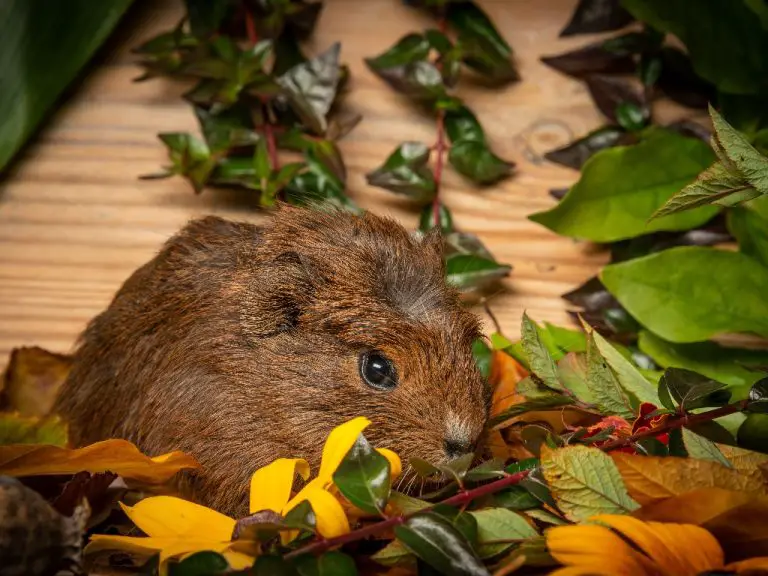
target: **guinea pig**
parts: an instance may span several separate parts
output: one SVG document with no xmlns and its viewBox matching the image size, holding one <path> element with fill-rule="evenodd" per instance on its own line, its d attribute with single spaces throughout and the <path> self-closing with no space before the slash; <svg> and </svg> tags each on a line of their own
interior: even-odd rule
<svg viewBox="0 0 768 576">
<path fill-rule="evenodd" d="M 182 475 L 179 486 L 185 496 L 230 515 L 247 515 L 250 475 L 278 457 L 304 457 L 317 471 L 325 438 L 335 426 L 360 415 L 373 421 L 365 433 L 374 446 L 393 449 L 405 463 L 414 456 L 440 464 L 476 451 L 488 417 L 490 393 L 473 359 L 471 346 L 481 332 L 477 318 L 462 306 L 458 293 L 446 285 L 440 233 L 434 231 L 418 238 L 393 220 L 376 216 L 282 206 L 262 227 L 211 216 L 191 222 L 165 244 L 157 255 L 130 276 L 106 310 L 90 322 L 77 344 L 73 367 L 53 406 L 69 423 L 72 442 L 78 446 L 109 438 L 126 438 L 150 456 L 181 449 L 197 458 L 203 469 Z"/>
</svg>

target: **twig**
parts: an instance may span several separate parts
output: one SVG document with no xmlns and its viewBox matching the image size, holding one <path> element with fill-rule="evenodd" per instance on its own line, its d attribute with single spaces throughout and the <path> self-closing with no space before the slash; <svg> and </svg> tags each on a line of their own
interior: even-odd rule
<svg viewBox="0 0 768 576">
<path fill-rule="evenodd" d="M 495 315 L 492 311 L 488 302 L 487 298 L 483 298 L 482 303 L 484 310 L 491 320 L 494 326 L 497 333 L 499 334 L 503 334 L 503 331 L 499 322 Z"/>
</svg>

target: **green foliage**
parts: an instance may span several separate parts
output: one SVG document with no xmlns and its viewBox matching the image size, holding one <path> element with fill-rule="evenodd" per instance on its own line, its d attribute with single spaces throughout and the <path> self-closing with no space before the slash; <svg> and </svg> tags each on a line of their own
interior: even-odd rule
<svg viewBox="0 0 768 576">
<path fill-rule="evenodd" d="M 353 504 L 362 510 L 374 514 L 383 514 L 390 493 L 390 465 L 386 458 L 371 447 L 365 438 L 361 435 L 345 457 L 333 475 L 334 482 L 344 496 Z"/>
</svg>

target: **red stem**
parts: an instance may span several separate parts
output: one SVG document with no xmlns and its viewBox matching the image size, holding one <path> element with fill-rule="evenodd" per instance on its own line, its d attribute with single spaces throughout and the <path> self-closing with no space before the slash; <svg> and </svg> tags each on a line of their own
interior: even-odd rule
<svg viewBox="0 0 768 576">
<path fill-rule="evenodd" d="M 445 127 L 444 125 L 445 113 L 442 109 L 437 112 L 437 136 L 435 145 L 436 157 L 434 172 L 435 190 L 435 194 L 432 205 L 433 211 L 433 221 L 436 228 L 440 228 L 440 203 L 439 196 L 444 163 L 444 153 L 447 148 L 445 137 Z"/>
<path fill-rule="evenodd" d="M 258 41 L 258 35 L 256 31 L 255 22 L 253 15 L 245 5 L 245 15 L 247 36 L 250 43 L 255 45 Z"/>
</svg>

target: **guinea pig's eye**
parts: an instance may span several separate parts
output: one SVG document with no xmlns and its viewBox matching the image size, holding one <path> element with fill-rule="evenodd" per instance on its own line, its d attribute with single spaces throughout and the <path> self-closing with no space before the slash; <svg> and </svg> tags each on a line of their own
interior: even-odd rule
<svg viewBox="0 0 768 576">
<path fill-rule="evenodd" d="M 396 387 L 397 383 L 397 373 L 393 362 L 381 352 L 377 350 L 371 350 L 361 354 L 359 364 L 361 377 L 368 385 L 376 389 L 383 390 L 390 390 Z"/>
</svg>

